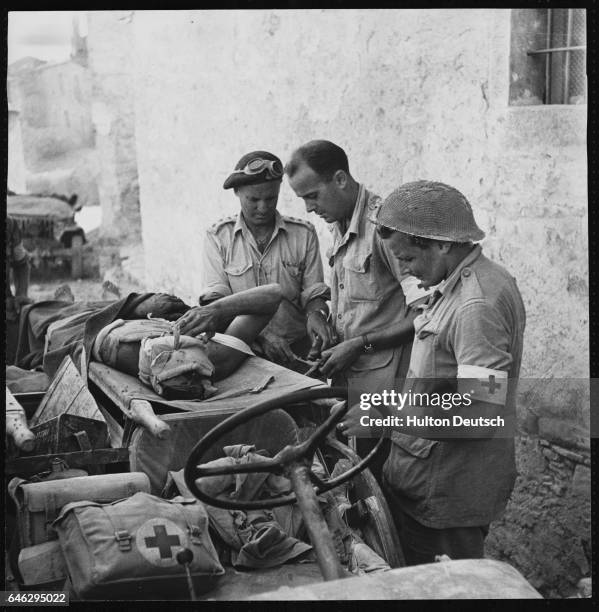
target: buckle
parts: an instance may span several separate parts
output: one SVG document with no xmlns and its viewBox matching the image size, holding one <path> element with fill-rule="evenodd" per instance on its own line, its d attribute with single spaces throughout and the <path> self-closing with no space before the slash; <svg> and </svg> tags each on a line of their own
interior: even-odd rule
<svg viewBox="0 0 599 612">
<path fill-rule="evenodd" d="M 202 532 L 199 526 L 193 525 L 188 526 L 188 530 L 190 534 L 190 539 L 193 544 L 197 544 L 198 545 L 202 544 L 202 542 L 201 538 Z"/>
<path fill-rule="evenodd" d="M 116 539 L 120 550 L 124 552 L 130 551 L 132 547 L 131 543 L 132 537 L 126 530 L 118 530 L 114 532 L 115 538 Z"/>
</svg>

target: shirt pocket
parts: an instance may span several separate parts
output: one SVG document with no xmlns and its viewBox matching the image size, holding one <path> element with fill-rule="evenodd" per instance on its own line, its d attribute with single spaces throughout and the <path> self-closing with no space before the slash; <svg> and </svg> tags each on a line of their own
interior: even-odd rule
<svg viewBox="0 0 599 612">
<path fill-rule="evenodd" d="M 377 301 L 379 294 L 379 288 L 371 270 L 371 252 L 364 255 L 356 255 L 350 258 L 345 258 L 344 263 L 345 281 L 348 298 L 354 301 L 366 301 L 370 302 Z"/>
<path fill-rule="evenodd" d="M 279 268 L 278 274 L 279 278 L 278 280 L 283 290 L 284 295 L 288 300 L 299 303 L 302 286 L 305 267 L 304 262 L 299 262 L 292 260 L 287 260 L 283 259 Z"/>
<path fill-rule="evenodd" d="M 429 440 L 412 436 L 395 431 L 391 435 L 392 446 L 384 469 L 385 479 L 393 485 L 393 489 L 409 499 L 426 504 L 435 478 L 434 469 L 434 449 L 440 444 L 435 440 Z"/>
<path fill-rule="evenodd" d="M 414 319 L 414 328 L 415 336 L 419 339 L 424 339 L 432 335 L 438 334 L 438 329 L 439 325 L 431 318 L 425 313 L 418 316 Z"/>
<path fill-rule="evenodd" d="M 412 348 L 410 364 L 409 378 L 435 378 L 437 374 L 436 352 L 438 348 L 439 327 L 437 323 L 423 315 L 419 315 L 414 321 L 415 338 L 412 344 Z"/>
<path fill-rule="evenodd" d="M 393 348 L 379 350 L 370 354 L 365 353 L 359 356 L 357 360 L 350 366 L 350 370 L 357 372 L 374 370 L 385 367 L 391 362 L 394 352 Z"/>
<path fill-rule="evenodd" d="M 247 263 L 231 263 L 225 267 L 225 274 L 226 272 L 233 294 L 256 286 L 253 268 L 253 264 L 251 262 Z"/>
</svg>

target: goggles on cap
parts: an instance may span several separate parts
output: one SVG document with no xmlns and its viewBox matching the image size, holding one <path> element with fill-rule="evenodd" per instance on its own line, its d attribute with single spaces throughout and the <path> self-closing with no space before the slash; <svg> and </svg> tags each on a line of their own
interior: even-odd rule
<svg viewBox="0 0 599 612">
<path fill-rule="evenodd" d="M 267 160 L 260 158 L 256 158 L 247 163 L 243 169 L 235 170 L 234 169 L 233 174 L 238 173 L 242 173 L 246 175 L 256 175 L 266 171 L 268 178 L 275 179 L 281 178 L 283 175 L 283 168 L 281 162 L 277 160 Z"/>
</svg>

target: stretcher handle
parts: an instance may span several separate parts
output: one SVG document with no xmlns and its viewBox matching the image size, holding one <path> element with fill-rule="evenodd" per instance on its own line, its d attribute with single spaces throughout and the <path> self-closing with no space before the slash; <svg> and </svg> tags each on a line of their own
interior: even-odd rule
<svg viewBox="0 0 599 612">
<path fill-rule="evenodd" d="M 163 421 L 155 414 L 149 401 L 141 399 L 131 399 L 126 413 L 131 420 L 147 429 L 152 435 L 162 440 L 168 439 L 171 434 L 171 430 L 168 424 Z"/>
</svg>

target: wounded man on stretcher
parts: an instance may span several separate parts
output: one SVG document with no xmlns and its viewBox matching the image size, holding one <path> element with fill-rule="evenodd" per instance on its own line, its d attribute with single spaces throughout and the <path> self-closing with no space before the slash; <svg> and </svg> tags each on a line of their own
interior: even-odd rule
<svg viewBox="0 0 599 612">
<path fill-rule="evenodd" d="M 86 356 L 139 378 L 167 399 L 204 399 L 217 392 L 213 383 L 232 374 L 252 352 L 250 346 L 275 313 L 282 299 L 281 287 L 277 284 L 269 284 L 228 296 L 205 306 L 190 307 L 176 297 L 159 293 L 139 295 L 133 294 L 117 302 L 67 304 L 56 301 L 41 302 L 27 307 L 22 315 L 17 366 L 29 369 L 41 365 L 48 376 L 53 376 L 65 356 L 69 355 L 79 364 L 83 348 Z"/>
<path fill-rule="evenodd" d="M 209 305 L 191 308 L 175 322 L 153 317 L 128 321 L 117 319 L 99 332 L 94 343 L 92 355 L 95 359 L 131 375 L 138 375 L 141 380 L 167 399 L 204 399 L 218 392 L 212 383 L 226 377 L 237 369 L 244 359 L 253 353 L 249 346 L 268 323 L 278 307 L 282 296 L 279 284 L 272 284 L 255 288 L 225 297 Z"/>
</svg>

